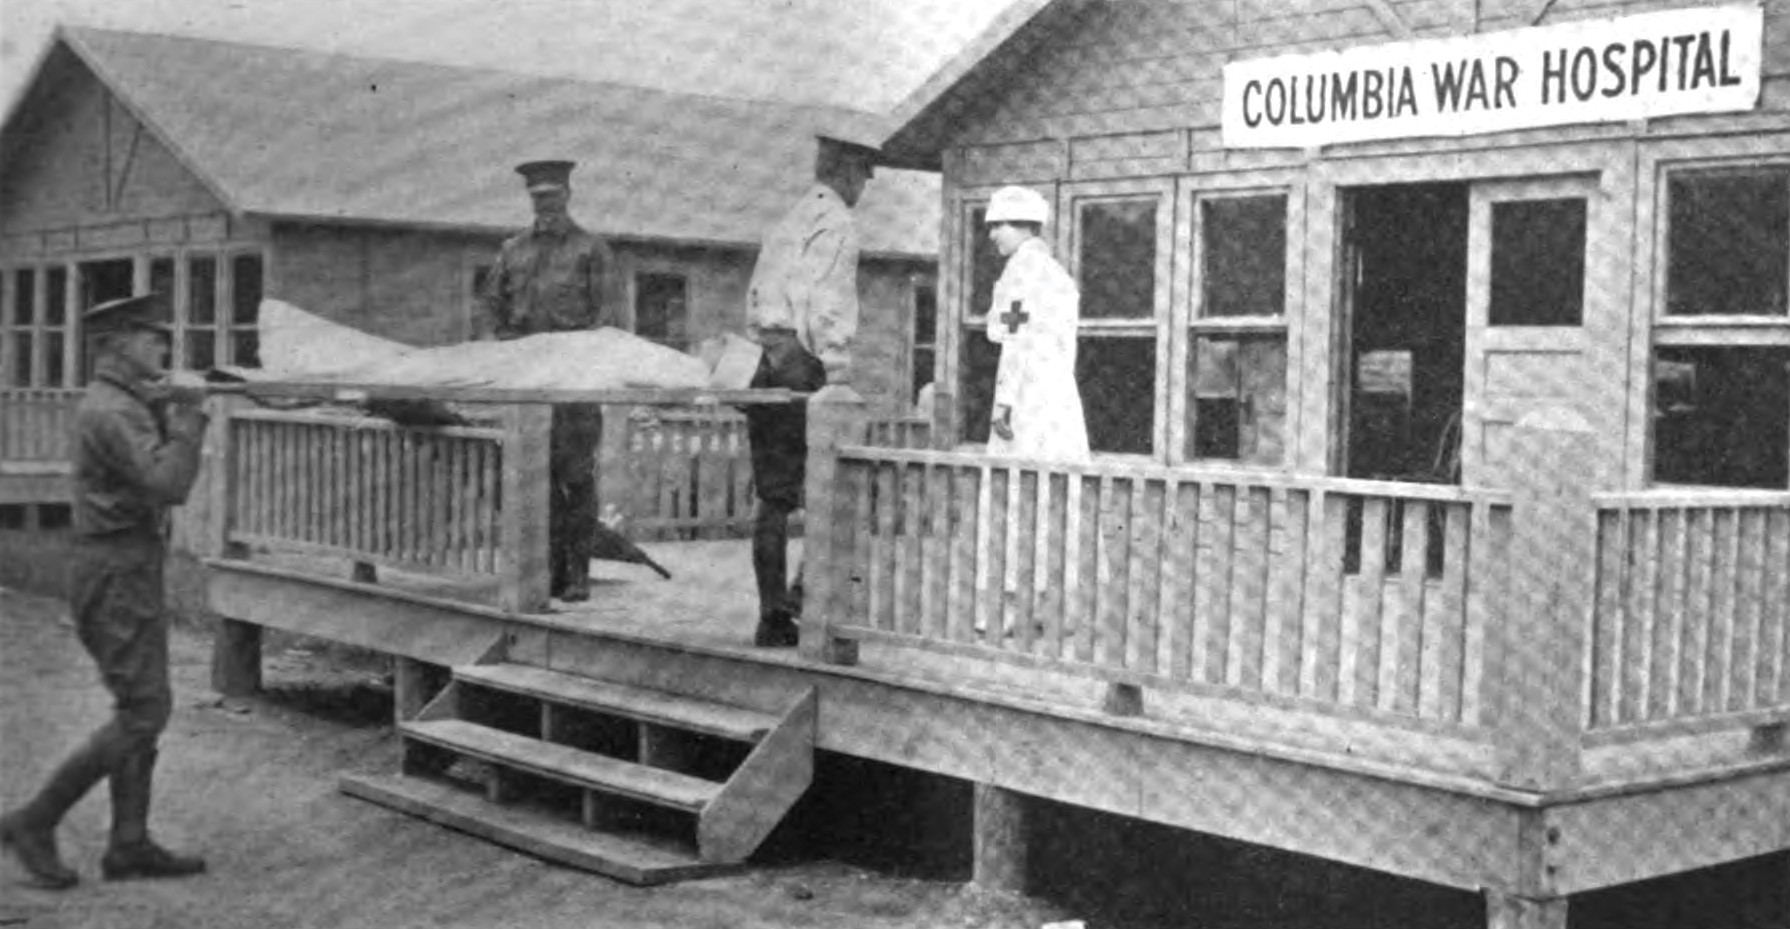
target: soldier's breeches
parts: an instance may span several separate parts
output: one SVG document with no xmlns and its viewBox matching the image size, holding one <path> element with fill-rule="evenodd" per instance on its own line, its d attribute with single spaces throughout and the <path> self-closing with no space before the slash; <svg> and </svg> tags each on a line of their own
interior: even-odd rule
<svg viewBox="0 0 1790 929">
<path fill-rule="evenodd" d="M 168 722 L 172 708 L 168 652 L 168 619 L 164 609 L 163 546 L 148 541 L 87 541 L 78 545 L 70 576 L 70 600 L 79 639 L 96 664 L 103 683 L 114 699 L 114 717 L 93 735 L 88 747 L 114 761 L 139 751 L 152 750 Z"/>
</svg>

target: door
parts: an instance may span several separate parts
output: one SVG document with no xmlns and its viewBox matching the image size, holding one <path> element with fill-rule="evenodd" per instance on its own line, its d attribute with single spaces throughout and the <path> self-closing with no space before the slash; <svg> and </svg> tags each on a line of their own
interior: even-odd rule
<svg viewBox="0 0 1790 929">
<path fill-rule="evenodd" d="M 1522 452 L 1520 435 L 1544 434 L 1569 438 L 1555 448 L 1580 449 L 1589 457 L 1599 409 L 1621 385 L 1604 383 L 1608 369 L 1590 333 L 1601 330 L 1618 295 L 1598 293 L 1590 284 L 1591 247 L 1606 232 L 1607 212 L 1594 177 L 1474 183 L 1470 193 L 1464 398 L 1459 443 L 1460 480 L 1470 487 L 1514 488 L 1533 482 L 1544 463 Z M 1595 467 L 1596 462 L 1558 462 L 1564 467 Z"/>
</svg>

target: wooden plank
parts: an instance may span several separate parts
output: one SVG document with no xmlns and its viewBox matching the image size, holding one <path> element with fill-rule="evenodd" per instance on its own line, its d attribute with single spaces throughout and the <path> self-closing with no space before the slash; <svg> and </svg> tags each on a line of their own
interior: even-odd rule
<svg viewBox="0 0 1790 929">
<path fill-rule="evenodd" d="M 552 410 L 543 406 L 520 406 L 507 409 L 503 450 L 501 556 L 500 603 L 504 609 L 516 612 L 541 612 L 549 603 L 548 509 L 549 505 L 549 436 Z"/>
<path fill-rule="evenodd" d="M 1308 698 L 1328 702 L 1338 700 L 1340 671 L 1342 574 L 1344 551 L 1346 497 L 1319 490 L 1312 495 L 1313 525 L 1308 535 L 1308 552 L 1303 617 L 1300 693 Z"/>
<path fill-rule="evenodd" d="M 1004 578 L 997 576 L 991 577 L 991 568 L 1001 545 L 996 543 L 997 537 L 1004 544 L 1004 526 L 997 526 L 992 468 L 984 466 L 976 472 L 976 486 L 972 505 L 973 527 L 971 562 L 972 585 L 967 610 L 975 631 L 968 637 L 975 638 L 978 631 L 985 636 L 988 643 L 997 646 L 1001 644 L 1000 602 Z M 1004 507 L 1005 493 L 1000 498 Z"/>
<path fill-rule="evenodd" d="M 1790 512 L 1772 510 L 1768 517 L 1765 564 L 1766 592 L 1760 601 L 1766 610 L 1769 631 L 1765 637 L 1770 662 L 1764 672 L 1760 698 L 1762 705 L 1776 705 L 1786 700 L 1784 675 L 1786 650 L 1790 650 Z"/>
<path fill-rule="evenodd" d="M 1471 508 L 1445 503 L 1441 508 L 1445 524 L 1443 530 L 1443 572 L 1439 585 L 1426 595 L 1424 612 L 1423 673 L 1418 710 L 1420 716 L 1448 721 L 1460 721 L 1464 677 L 1466 585 L 1471 553 L 1468 542 L 1468 528 L 1471 518 Z"/>
<path fill-rule="evenodd" d="M 939 465 L 925 470 L 925 497 L 928 508 L 928 527 L 923 551 L 924 563 L 923 598 L 924 602 L 922 632 L 926 637 L 948 638 L 948 599 L 950 591 L 950 465 Z"/>
<path fill-rule="evenodd" d="M 1224 682 L 1253 690 L 1262 690 L 1262 665 L 1265 642 L 1265 613 L 1266 579 L 1270 558 L 1269 543 L 1272 515 L 1269 496 L 1272 489 L 1239 484 L 1234 498 L 1232 583 L 1228 603 L 1231 627 L 1227 640 Z"/>
<path fill-rule="evenodd" d="M 1597 553 L 1591 675 L 1588 691 L 1590 695 L 1590 727 L 1594 729 L 1615 725 L 1621 700 L 1621 679 L 1624 618 L 1622 608 L 1628 545 L 1629 514 L 1622 510 L 1604 510 L 1596 513 Z"/>
<path fill-rule="evenodd" d="M 923 538 L 926 520 L 924 466 L 897 464 L 901 493 L 901 535 L 897 551 L 897 585 L 895 627 L 900 631 L 917 634 L 924 629 L 925 594 L 924 549 Z"/>
<path fill-rule="evenodd" d="M 852 625 L 867 625 L 871 623 L 871 594 L 870 583 L 875 544 L 873 503 L 874 481 L 873 465 L 862 462 L 839 461 L 838 465 L 853 503 L 852 522 L 844 529 L 849 545 L 849 561 L 844 565 L 836 565 L 835 572 L 850 584 L 850 610 L 844 621 Z"/>
<path fill-rule="evenodd" d="M 1009 468 L 984 468 L 979 477 L 981 485 L 980 505 L 988 511 L 989 538 L 977 549 L 978 617 L 990 634 L 1005 645 L 1003 636 L 1014 632 L 1008 581 L 1013 574 L 1009 562 L 1014 556 L 1015 546 L 1011 537 L 1018 514 L 1012 510 L 1018 473 Z"/>
<path fill-rule="evenodd" d="M 1346 581 L 1343 623 L 1343 666 L 1340 672 L 1339 701 L 1365 706 L 1377 705 L 1379 656 L 1383 647 L 1380 623 L 1383 606 L 1386 540 L 1389 511 L 1388 501 L 1383 497 L 1363 497 L 1358 575 Z"/>
<path fill-rule="evenodd" d="M 1656 619 L 1655 608 L 1658 579 L 1659 519 L 1657 512 L 1637 511 L 1630 513 L 1628 568 L 1629 581 L 1625 595 L 1625 623 L 1623 652 L 1626 657 L 1623 667 L 1622 702 L 1615 716 L 1619 722 L 1638 722 L 1648 717 L 1652 688 L 1651 671 Z"/>
<path fill-rule="evenodd" d="M 812 781 L 818 698 L 817 691 L 811 687 L 744 759 L 699 818 L 697 832 L 698 853 L 705 861 L 734 862 L 748 858 L 807 790 Z"/>
<path fill-rule="evenodd" d="M 1463 641 L 1461 722 L 1470 726 L 1479 726 L 1495 722 L 1490 713 L 1502 668 L 1491 650 L 1491 625 L 1501 619 L 1503 611 L 1497 605 L 1506 594 L 1511 580 L 1508 539 L 1510 517 L 1508 510 L 1481 505 L 1473 507 L 1469 517 L 1469 558 L 1466 585 Z"/>
<path fill-rule="evenodd" d="M 1073 656 L 1082 661 L 1092 660 L 1092 633 L 1090 627 L 1093 618 L 1090 606 L 1092 592 L 1085 589 L 1084 577 L 1083 534 L 1085 519 L 1083 501 L 1083 477 L 1073 474 L 1066 477 L 1063 496 L 1062 565 L 1062 622 L 1059 632 L 1059 655 L 1071 658 L 1072 644 L 1068 636 L 1075 635 L 1080 646 L 1073 651 Z"/>
<path fill-rule="evenodd" d="M 1119 483 L 1107 476 L 1100 481 L 1095 533 L 1094 584 L 1091 593 L 1095 603 L 1095 620 L 1088 631 L 1097 639 L 1092 660 L 1109 667 L 1125 667 L 1126 631 L 1130 598 L 1128 567 L 1128 522 L 1131 506 L 1130 498 L 1136 489 L 1130 481 Z"/>
<path fill-rule="evenodd" d="M 650 842 L 637 836 L 624 837 L 590 830 L 578 822 L 557 819 L 526 807 L 500 807 L 487 804 L 481 797 L 440 782 L 400 776 L 356 775 L 344 776 L 339 786 L 344 793 L 551 861 L 600 874 L 636 885 L 651 885 L 723 875 L 739 869 L 742 865 L 707 863 L 667 842 Z"/>
<path fill-rule="evenodd" d="M 1051 657 L 1062 656 L 1067 606 L 1068 492 L 1069 477 L 1041 469 L 1037 488 L 1041 523 L 1039 565 L 1047 581 L 1038 595 L 1044 626 L 1043 652 Z"/>
<path fill-rule="evenodd" d="M 1223 682 L 1227 649 L 1226 643 L 1230 633 L 1228 612 L 1234 540 L 1235 487 L 1226 484 L 1204 483 L 1198 502 L 1197 552 L 1195 560 L 1194 613 L 1195 634 L 1193 640 L 1192 669 L 1193 679 L 1210 683 Z"/>
<path fill-rule="evenodd" d="M 506 767 L 528 772 L 573 785 L 587 787 L 657 805 L 697 813 L 722 791 L 719 783 L 535 739 L 457 719 L 400 722 L 399 735 Z"/>
<path fill-rule="evenodd" d="M 1196 554 L 1200 484 L 1191 480 L 1176 480 L 1169 484 L 1167 526 L 1163 558 L 1165 566 L 1162 619 L 1167 656 L 1166 667 L 1171 678 L 1186 681 L 1191 675 L 1195 632 L 1193 590 L 1193 577 L 1197 569 Z"/>
<path fill-rule="evenodd" d="M 1390 643 L 1385 650 L 1391 657 L 1389 673 L 1382 673 L 1381 708 L 1414 715 L 1418 708 L 1423 640 L 1424 595 L 1426 588 L 1428 541 L 1430 525 L 1429 508 L 1432 504 L 1421 501 L 1408 501 L 1404 505 L 1400 576 L 1397 588 L 1400 594 L 1398 611 L 1392 614 L 1396 621 L 1390 624 L 1395 645 Z"/>
<path fill-rule="evenodd" d="M 1742 508 L 1737 510 L 1736 554 L 1736 584 L 1737 636 L 1733 688 L 1728 708 L 1732 712 L 1752 709 L 1758 706 L 1761 659 L 1765 652 L 1763 620 L 1763 550 L 1765 514 L 1760 510 Z"/>
<path fill-rule="evenodd" d="M 1043 548 L 1040 518 L 1043 511 L 1039 489 L 1043 475 L 1034 468 L 1009 470 L 1009 554 L 1008 572 L 1011 581 L 1007 585 L 1014 598 L 1012 617 L 1016 631 L 1016 641 L 1020 649 L 1028 653 L 1033 651 L 1039 639 L 1037 601 L 1038 580 L 1040 573 L 1039 551 Z"/>
<path fill-rule="evenodd" d="M 1709 560 L 1708 638 L 1706 644 L 1702 705 L 1706 713 L 1721 713 L 1728 711 L 1732 688 L 1732 673 L 1735 666 L 1736 626 L 1735 591 L 1738 556 L 1737 512 L 1730 507 L 1712 511 L 1713 524 Z"/>
<path fill-rule="evenodd" d="M 1659 512 L 1660 547 L 1658 553 L 1660 583 L 1651 656 L 1649 701 L 1645 719 L 1663 719 L 1674 715 L 1677 707 L 1680 651 L 1683 621 L 1683 579 L 1685 575 L 1685 526 L 1682 509 Z"/>
<path fill-rule="evenodd" d="M 947 634 L 955 641 L 972 641 L 975 637 L 974 622 L 977 549 L 979 540 L 977 526 L 982 516 L 980 509 L 980 469 L 966 467 L 949 470 L 950 506 L 947 514 L 946 533 L 949 540 L 949 586 L 946 603 Z"/>
<path fill-rule="evenodd" d="M 899 475 L 895 466 L 877 464 L 875 472 L 875 486 L 877 509 L 872 548 L 869 582 L 871 591 L 871 626 L 881 629 L 894 629 L 897 606 L 897 589 L 899 565 L 897 526 L 897 515 L 901 506 L 899 495 Z"/>
<path fill-rule="evenodd" d="M 1269 692 L 1288 695 L 1297 693 L 1300 652 L 1299 610 L 1306 550 L 1305 540 L 1309 495 L 1272 487 L 1269 501 L 1271 525 L 1268 547 L 1269 568 L 1266 580 L 1262 688 Z"/>
<path fill-rule="evenodd" d="M 1159 655 L 1160 627 L 1162 614 L 1160 595 L 1164 565 L 1161 542 L 1169 497 L 1165 481 L 1133 482 L 1129 551 L 1131 575 L 1128 598 L 1126 667 L 1152 673 L 1160 670 Z"/>
<path fill-rule="evenodd" d="M 1714 512 L 1707 510 L 1691 510 L 1684 514 L 1687 537 L 1685 555 L 1686 584 L 1684 592 L 1681 617 L 1679 696 L 1678 715 L 1700 715 L 1706 711 L 1705 682 L 1710 670 L 1707 662 L 1709 642 L 1713 629 L 1713 617 L 1711 613 L 1712 561 L 1714 554 Z"/>
<path fill-rule="evenodd" d="M 562 705 L 594 710 L 644 722 L 677 728 L 737 741 L 756 742 L 780 722 L 777 715 L 655 689 L 626 685 L 527 665 L 506 662 L 494 664 L 461 666 L 454 669 L 455 679 L 478 686 L 524 695 Z"/>
</svg>

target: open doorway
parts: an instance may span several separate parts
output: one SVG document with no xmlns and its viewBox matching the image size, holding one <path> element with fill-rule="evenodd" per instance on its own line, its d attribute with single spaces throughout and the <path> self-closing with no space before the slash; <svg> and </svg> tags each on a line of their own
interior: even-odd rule
<svg viewBox="0 0 1790 929">
<path fill-rule="evenodd" d="M 1346 475 L 1358 478 L 1459 484 L 1458 456 L 1464 377 L 1470 187 L 1462 182 L 1357 188 L 1345 192 L 1346 226 L 1344 248 L 1349 273 L 1343 284 L 1348 323 L 1346 335 Z"/>
</svg>

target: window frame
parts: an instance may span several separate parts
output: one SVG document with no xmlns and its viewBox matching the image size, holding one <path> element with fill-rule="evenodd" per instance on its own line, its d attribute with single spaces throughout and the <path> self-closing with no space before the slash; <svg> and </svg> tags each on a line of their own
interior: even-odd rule
<svg viewBox="0 0 1790 929">
<path fill-rule="evenodd" d="M 1302 355 L 1293 320 L 1303 311 L 1303 247 L 1305 198 L 1300 175 L 1294 171 L 1262 172 L 1241 176 L 1231 174 L 1182 178 L 1177 195 L 1177 256 L 1184 259 L 1178 273 L 1173 326 L 1179 337 L 1173 339 L 1170 363 L 1170 464 L 1221 469 L 1238 472 L 1283 473 L 1293 470 L 1297 455 Z M 1283 444 L 1279 464 L 1268 464 L 1229 458 L 1195 457 L 1187 453 L 1191 430 L 1189 365 L 1196 340 L 1210 336 L 1262 337 L 1279 335 L 1285 348 Z M 1202 207 L 1205 202 L 1281 195 L 1285 201 L 1282 314 L 1275 316 L 1206 316 L 1202 313 L 1205 294 L 1205 230 Z"/>
<path fill-rule="evenodd" d="M 907 331 L 906 362 L 903 366 L 908 374 L 908 395 L 905 402 L 910 406 L 917 402 L 918 392 L 924 385 L 916 384 L 921 370 L 918 359 L 922 351 L 930 352 L 932 359 L 927 383 L 936 385 L 940 378 L 941 352 L 945 340 L 940 337 L 947 320 L 939 281 L 933 272 L 917 271 L 909 274 L 909 311 Z M 920 296 L 925 289 L 932 291 L 933 313 L 933 329 L 931 342 L 921 342 L 919 338 Z"/>
<path fill-rule="evenodd" d="M 7 277 L 3 304 L 0 308 L 0 330 L 6 354 L 0 368 L 6 372 L 4 389 L 52 389 L 80 387 L 81 353 L 76 259 L 66 258 L 11 261 L 0 265 L 0 273 Z M 17 323 L 17 307 L 19 298 L 18 275 L 24 271 L 31 271 L 33 314 L 30 324 Z M 15 347 L 20 333 L 31 337 L 31 369 L 25 383 L 18 383 L 13 366 Z M 47 322 L 51 270 L 60 270 L 63 275 L 62 321 L 54 324 Z M 62 336 L 60 382 L 51 382 L 47 376 L 49 369 L 48 335 Z"/>
<path fill-rule="evenodd" d="M 1154 257 L 1154 300 L 1150 319 L 1081 319 L 1078 325 L 1078 343 L 1085 338 L 1152 338 L 1156 344 L 1150 452 L 1144 453 L 1092 451 L 1101 460 L 1155 464 L 1175 461 L 1170 416 L 1172 368 L 1175 265 L 1182 240 L 1177 234 L 1177 200 L 1173 177 L 1071 182 L 1062 186 L 1056 205 L 1055 255 L 1085 293 L 1081 265 L 1082 205 L 1156 199 L 1156 253 Z M 1084 412 L 1088 407 L 1088 398 L 1083 396 Z"/>
<path fill-rule="evenodd" d="M 692 275 L 688 269 L 680 266 L 662 266 L 653 264 L 635 266 L 630 270 L 628 284 L 628 312 L 633 334 L 645 340 L 683 352 L 689 350 L 699 342 L 692 334 Z M 678 341 L 641 334 L 641 300 L 646 288 L 642 286 L 647 278 L 674 278 L 680 281 L 684 297 L 684 311 L 681 323 L 683 335 Z"/>
<path fill-rule="evenodd" d="M 1643 421 L 1638 473 L 1641 485 L 1648 488 L 1703 488 L 1739 492 L 1755 488 L 1659 481 L 1656 475 L 1659 414 L 1654 372 L 1660 348 L 1790 348 L 1790 315 L 1739 314 L 1668 315 L 1671 263 L 1671 187 L 1676 176 L 1706 174 L 1782 173 L 1786 187 L 1790 189 L 1790 154 L 1760 155 L 1775 149 L 1754 144 L 1735 145 L 1733 141 L 1684 140 L 1676 145 L 1661 145 L 1645 153 L 1644 168 L 1654 187 L 1651 199 L 1653 244 L 1651 273 L 1645 278 L 1648 312 L 1635 311 L 1639 325 L 1645 325 L 1645 337 L 1635 340 L 1644 348 L 1633 361 L 1637 377 L 1630 397 L 1631 407 Z M 1778 490 L 1790 490 L 1789 473 L 1784 486 Z M 1785 229 L 1786 242 L 1790 244 L 1790 228 Z"/>
</svg>

